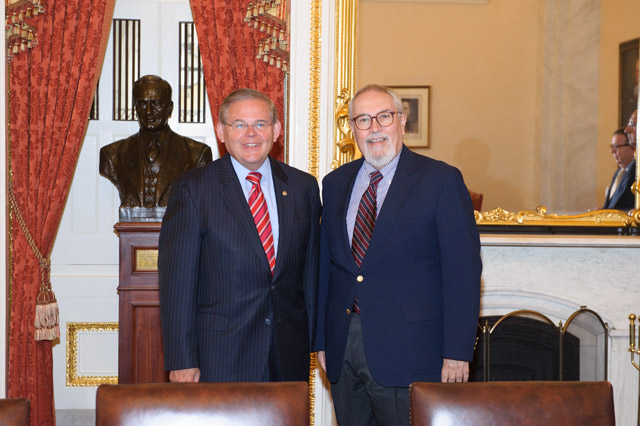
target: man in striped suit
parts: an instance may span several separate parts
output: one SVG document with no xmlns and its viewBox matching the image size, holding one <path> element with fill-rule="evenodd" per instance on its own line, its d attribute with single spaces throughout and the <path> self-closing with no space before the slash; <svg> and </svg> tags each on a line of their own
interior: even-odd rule
<svg viewBox="0 0 640 426">
<path fill-rule="evenodd" d="M 320 206 L 318 183 L 314 177 L 267 156 L 282 129 L 273 102 L 263 94 L 251 89 L 240 89 L 229 95 L 221 105 L 216 130 L 218 139 L 225 144 L 228 154 L 208 165 L 186 173 L 175 181 L 160 235 L 159 250 L 160 299 L 165 365 L 173 382 L 278 381 L 308 380 L 310 339 L 314 326 Z"/>
</svg>

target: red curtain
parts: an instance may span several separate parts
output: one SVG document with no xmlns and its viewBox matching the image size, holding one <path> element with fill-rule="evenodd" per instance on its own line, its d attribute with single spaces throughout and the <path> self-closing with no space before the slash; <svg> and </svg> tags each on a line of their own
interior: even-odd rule
<svg viewBox="0 0 640 426">
<path fill-rule="evenodd" d="M 244 21 L 249 1 L 245 0 L 190 0 L 191 7 L 198 37 L 198 41 L 201 53 L 209 101 L 211 106 L 214 122 L 217 123 L 218 109 L 224 98 L 235 89 L 247 87 L 261 91 L 271 98 L 277 106 L 279 119 L 283 124 L 284 86 L 284 72 L 256 58 L 258 40 L 266 36 L 257 29 L 250 28 Z M 271 156 L 283 161 L 283 135 L 274 144 Z M 226 152 L 223 144 L 217 143 L 221 155 Z"/>
<path fill-rule="evenodd" d="M 86 128 L 92 100 L 103 59 L 115 0 L 48 0 L 44 3 L 46 12 L 34 19 L 39 44 L 29 52 L 19 53 L 11 62 L 9 99 L 11 164 L 13 189 L 18 207 L 38 249 L 47 259 L 51 252 L 63 211 Z M 54 410 L 51 341 L 35 341 L 34 316 L 37 296 L 41 279 L 39 263 L 14 215 L 11 223 L 13 244 L 11 263 L 12 289 L 10 307 L 8 397 L 27 397 L 31 403 L 31 426 L 55 425 Z"/>
</svg>

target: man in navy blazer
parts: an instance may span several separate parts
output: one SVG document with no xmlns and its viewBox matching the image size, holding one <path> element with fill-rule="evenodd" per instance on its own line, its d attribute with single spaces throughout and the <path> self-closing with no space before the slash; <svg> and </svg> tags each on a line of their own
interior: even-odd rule
<svg viewBox="0 0 640 426">
<path fill-rule="evenodd" d="M 320 205 L 318 183 L 312 176 L 267 156 L 282 129 L 273 102 L 263 94 L 251 89 L 240 89 L 229 95 L 221 105 L 216 130 L 218 139 L 224 143 L 229 153 L 210 164 L 187 172 L 175 181 L 160 233 L 158 266 L 165 369 L 170 371 L 171 382 L 286 381 L 308 381 L 311 337 L 315 315 Z M 264 199 L 258 211 L 268 212 L 257 225 L 251 210 L 256 204 L 252 194 L 257 185 Z M 250 173 L 257 182 L 246 180 Z M 275 266 L 270 260 L 275 253 Z"/>
<path fill-rule="evenodd" d="M 344 165 L 326 176 L 323 181 L 323 212 L 321 236 L 317 331 L 314 349 L 318 350 L 318 359 L 330 379 L 338 425 L 409 425 L 408 385 L 416 381 L 464 382 L 469 378 L 468 362 L 472 360 L 479 309 L 481 265 L 479 238 L 469 193 L 458 170 L 444 163 L 413 153 L 402 145 L 406 118 L 402 113 L 402 104 L 396 93 L 384 86 L 370 85 L 357 92 L 350 104 L 351 128 L 364 158 Z M 383 173 L 377 188 L 375 208 L 377 215 L 370 242 L 359 267 L 352 251 L 355 222 L 360 226 L 360 201 L 376 171 Z"/>
<path fill-rule="evenodd" d="M 610 147 L 610 151 L 618 167 L 616 171 L 613 175 L 609 186 L 606 191 L 603 209 L 616 209 L 628 211 L 634 208 L 635 204 L 635 194 L 631 191 L 631 187 L 635 180 L 636 174 L 635 147 L 631 145 L 628 137 L 625 133 L 625 129 L 620 128 L 613 133 Z"/>
</svg>

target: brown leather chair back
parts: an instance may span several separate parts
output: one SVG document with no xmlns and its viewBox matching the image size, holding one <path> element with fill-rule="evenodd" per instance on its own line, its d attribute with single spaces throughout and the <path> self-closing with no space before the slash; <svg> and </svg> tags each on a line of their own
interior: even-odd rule
<svg viewBox="0 0 640 426">
<path fill-rule="evenodd" d="M 612 388 L 610 382 L 557 382 L 532 381 L 528 382 L 492 382 L 451 384 L 435 383 L 413 383 L 410 390 L 411 422 L 413 426 L 439 425 L 472 426 L 505 426 L 509 425 L 526 426 L 560 425 L 565 426 L 615 426 L 615 420 Z"/>
<path fill-rule="evenodd" d="M 478 193 L 471 191 L 469 191 L 472 202 L 473 207 L 475 211 L 481 211 L 483 198 L 483 194 L 482 193 Z"/>
<path fill-rule="evenodd" d="M 97 391 L 96 414 L 96 426 L 116 426 L 187 425 L 191 426 L 210 425 L 229 426 L 233 425 L 256 426 L 300 426 L 309 425 L 309 407 L 308 386 L 307 382 L 279 382 L 274 383 L 170 383 L 119 385 L 101 385 Z"/>
<path fill-rule="evenodd" d="M 25 398 L 14 398 L 10 399 L 0 399 L 0 426 L 28 426 L 30 421 L 30 406 L 29 401 Z"/>
</svg>

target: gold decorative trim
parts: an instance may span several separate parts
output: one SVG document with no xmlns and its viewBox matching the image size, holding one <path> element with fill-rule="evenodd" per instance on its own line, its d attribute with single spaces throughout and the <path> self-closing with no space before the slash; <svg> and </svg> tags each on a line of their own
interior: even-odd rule
<svg viewBox="0 0 640 426">
<path fill-rule="evenodd" d="M 97 386 L 104 384 L 118 384 L 118 376 L 78 376 L 78 334 L 80 331 L 91 332 L 118 332 L 119 329 L 118 322 L 68 322 L 67 327 L 66 356 L 66 386 L 86 387 Z"/>
<path fill-rule="evenodd" d="M 336 5 L 336 45 L 335 56 L 336 60 L 335 77 L 335 123 L 333 151 L 333 158 L 330 169 L 335 169 L 340 166 L 351 161 L 360 155 L 356 145 L 349 125 L 348 104 L 355 92 L 356 52 L 357 52 L 356 35 L 357 9 L 358 0 L 337 0 Z"/>
<path fill-rule="evenodd" d="M 317 353 L 310 353 L 310 360 L 309 383 L 309 394 L 310 426 L 315 426 L 315 403 L 316 395 L 315 380 L 317 364 Z"/>
<path fill-rule="evenodd" d="M 308 152 L 308 172 L 318 179 L 319 175 L 320 114 L 321 116 L 320 102 L 321 60 L 322 0 L 311 0 L 310 9 L 310 35 L 309 52 L 310 64 L 309 81 L 309 129 Z M 310 426 L 315 426 L 315 410 L 316 386 L 315 376 L 317 363 L 316 358 L 316 353 L 311 353 L 310 358 L 309 381 L 309 404 Z"/>
<path fill-rule="evenodd" d="M 568 215 L 548 214 L 545 206 L 538 206 L 535 211 L 528 211 L 510 212 L 499 207 L 493 210 L 486 212 L 475 211 L 475 216 L 476 224 L 481 225 L 512 225 L 535 226 L 573 226 L 577 227 L 581 226 L 596 227 L 628 227 L 638 224 L 638 217 L 640 212 L 635 210 L 628 214 L 619 210 L 598 210 L 581 214 L 573 215 Z"/>
<path fill-rule="evenodd" d="M 308 160 L 308 172 L 319 179 L 319 151 L 320 129 L 320 92 L 321 70 L 321 24 L 322 4 L 322 0 L 312 0 L 310 7 L 310 49 L 309 54 L 310 60 L 309 95 L 309 121 Z"/>
</svg>

